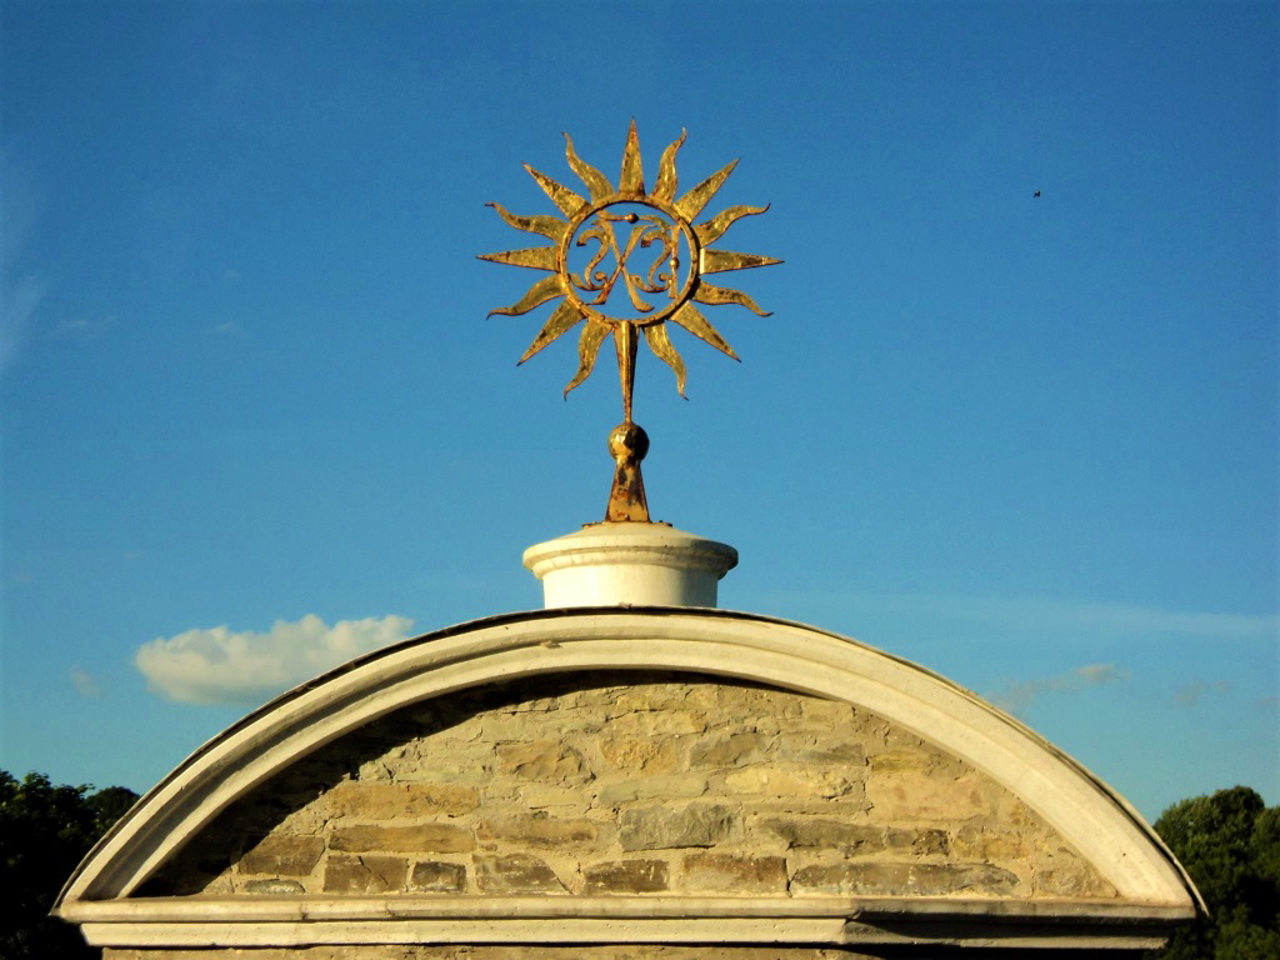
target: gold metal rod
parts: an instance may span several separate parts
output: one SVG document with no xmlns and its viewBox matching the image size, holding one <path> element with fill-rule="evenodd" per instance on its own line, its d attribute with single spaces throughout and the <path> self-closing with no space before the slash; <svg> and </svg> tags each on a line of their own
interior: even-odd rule
<svg viewBox="0 0 1280 960">
<path fill-rule="evenodd" d="M 615 346 L 618 360 L 624 410 L 624 423 L 632 423 L 632 400 L 634 385 L 638 334 L 636 325 L 629 323 L 620 323 L 615 326 L 614 332 Z"/>
</svg>

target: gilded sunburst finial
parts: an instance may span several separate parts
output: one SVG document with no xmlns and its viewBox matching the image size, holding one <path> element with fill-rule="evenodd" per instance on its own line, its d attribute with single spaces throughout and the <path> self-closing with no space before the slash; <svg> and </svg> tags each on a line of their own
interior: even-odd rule
<svg viewBox="0 0 1280 960">
<path fill-rule="evenodd" d="M 739 218 L 765 212 L 769 207 L 731 206 L 701 223 L 694 223 L 736 167 L 736 159 L 679 197 L 675 158 L 686 137 L 684 132 L 663 151 L 652 190 L 647 191 L 634 119 L 630 125 L 617 188 L 605 175 L 578 157 L 572 139 L 565 133 L 567 163 L 586 188 L 585 197 L 529 166 L 524 167 L 563 215 L 519 216 L 490 203 L 508 225 L 549 239 L 551 244 L 482 255 L 481 259 L 548 272 L 514 304 L 489 314 L 522 315 L 556 299 L 562 300 L 518 362 L 524 362 L 581 323 L 577 371 L 564 390 L 566 395 L 590 376 L 605 340 L 613 335 L 622 389 L 625 427 L 633 427 L 632 406 L 636 353 L 640 331 L 652 352 L 674 371 L 677 389 L 683 397 L 686 375 L 684 361 L 671 342 L 666 327 L 668 320 L 736 360 L 733 349 L 702 313 L 698 306 L 738 305 L 768 317 L 746 293 L 708 283 L 706 275 L 781 263 L 770 257 L 711 248 Z M 630 461 L 639 504 L 619 518 L 611 500 L 609 519 L 648 519 L 637 459 Z M 647 448 L 647 439 L 628 448 Z M 623 475 L 623 459 L 618 460 L 618 478 Z"/>
</svg>

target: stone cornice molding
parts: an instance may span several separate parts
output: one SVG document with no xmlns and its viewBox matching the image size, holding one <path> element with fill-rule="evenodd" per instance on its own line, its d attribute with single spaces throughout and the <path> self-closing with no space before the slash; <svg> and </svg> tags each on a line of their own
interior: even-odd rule
<svg viewBox="0 0 1280 960">
<path fill-rule="evenodd" d="M 1184 917 L 1182 909 L 1092 901 L 1018 901 L 972 898 L 825 897 L 805 898 L 587 897 L 400 897 L 296 897 L 191 897 L 83 902 L 65 907 L 64 917 L 82 925 L 90 944 L 118 947 L 299 947 L 312 945 L 422 943 L 728 943 L 904 945 L 975 945 L 1035 948 L 1091 945 L 1142 950 L 1161 945 L 1171 925 Z"/>
</svg>

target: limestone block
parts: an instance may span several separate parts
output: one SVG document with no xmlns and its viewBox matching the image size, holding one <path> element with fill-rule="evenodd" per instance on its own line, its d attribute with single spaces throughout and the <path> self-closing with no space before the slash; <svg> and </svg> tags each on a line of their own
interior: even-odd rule
<svg viewBox="0 0 1280 960">
<path fill-rule="evenodd" d="M 414 742 L 414 750 L 394 759 L 383 757 L 378 762 L 385 771 L 385 778 L 401 782 L 432 781 L 451 784 L 483 782 L 489 774 L 492 763 L 493 744 L 482 742 L 467 742 L 450 739 L 430 742 L 435 748 L 422 755 L 422 742 Z M 360 773 L 360 780 L 370 779 L 362 766 Z"/>
<path fill-rule="evenodd" d="M 715 695 L 718 691 L 704 684 L 672 683 L 645 683 L 632 686 L 614 687 L 609 692 L 615 718 L 627 714 L 677 710 L 687 710 L 691 707 L 708 707 L 715 703 Z"/>
<path fill-rule="evenodd" d="M 695 803 L 681 809 L 659 806 L 626 809 L 622 812 L 620 835 L 621 844 L 624 851 L 666 849 L 688 847 L 710 847 L 729 838 L 736 824 L 736 817 L 729 807 L 720 805 Z"/>
<path fill-rule="evenodd" d="M 502 855 L 478 854 L 474 857 L 477 885 L 481 892 L 495 894 L 534 894 L 567 892 L 554 871 L 544 860 L 528 854 L 514 853 Z"/>
<path fill-rule="evenodd" d="M 814 848 L 837 850 L 845 855 L 875 853 L 882 852 L 886 847 L 885 832 L 883 828 L 837 820 L 797 817 L 784 819 L 764 819 L 759 823 L 762 829 L 786 840 L 789 847 Z"/>
<path fill-rule="evenodd" d="M 615 736 L 633 738 L 701 733 L 707 728 L 707 719 L 704 715 L 684 710 L 663 710 L 631 713 L 620 716 L 609 725 L 609 732 Z"/>
<path fill-rule="evenodd" d="M 902 770 L 889 775 L 874 774 L 866 783 L 866 797 L 871 807 L 873 817 L 880 822 L 922 821 L 960 821 L 990 814 L 991 807 L 978 779 L 970 775 L 948 779 L 912 770 Z"/>
<path fill-rule="evenodd" d="M 1013 894 L 1020 885 L 1017 876 L 1008 870 L 989 864 L 965 864 L 961 863 L 939 864 L 918 863 L 912 866 L 910 872 L 910 884 L 914 891 L 924 895 L 938 895 L 961 892 L 977 892 L 985 894 Z"/>
<path fill-rule="evenodd" d="M 526 815 L 480 821 L 476 828 L 476 837 L 481 841 L 559 849 L 595 845 L 600 839 L 604 825 L 598 822 L 581 818 L 562 818 Z"/>
<path fill-rule="evenodd" d="M 409 866 L 405 859 L 396 857 L 371 855 L 365 856 L 331 855 L 327 862 L 324 875 L 323 890 L 328 893 L 378 894 L 401 892 L 405 886 Z"/>
<path fill-rule="evenodd" d="M 1017 876 L 1007 870 L 988 864 L 937 864 L 894 862 L 849 862 L 836 864 L 818 864 L 800 868 L 792 879 L 791 888 L 794 895 L 833 894 L 851 895 L 928 896 L 958 894 L 1009 895 L 1015 892 L 1019 884 Z"/>
<path fill-rule="evenodd" d="M 847 726 L 853 722 L 855 714 L 855 708 L 850 703 L 829 700 L 813 697 L 802 697 L 798 699 L 801 715 L 804 719 L 814 721 L 828 729 Z"/>
<path fill-rule="evenodd" d="M 702 741 L 692 748 L 690 755 L 690 765 L 697 767 L 734 767 L 744 764 L 760 761 L 771 740 L 760 732 L 743 730 Z"/>
<path fill-rule="evenodd" d="M 474 849 L 475 843 L 470 831 L 456 825 L 445 823 L 424 823 L 405 826 L 390 826 L 365 824 L 336 828 L 329 837 L 329 849 L 347 852 L 466 852 Z"/>
<path fill-rule="evenodd" d="M 474 810 L 479 804 L 479 794 L 474 787 L 442 783 L 375 783 L 349 782 L 337 786 L 327 794 L 326 800 L 333 817 L 350 817 L 371 820 L 430 816 L 436 814 L 458 816 Z"/>
<path fill-rule="evenodd" d="M 1102 878 L 1086 864 L 1080 861 L 1057 861 L 1051 866 L 1037 871 L 1032 879 L 1036 892 L 1042 896 L 1077 898 L 1113 898 L 1118 895 L 1115 887 Z"/>
<path fill-rule="evenodd" d="M 422 861 L 414 864 L 409 880 L 408 888 L 411 893 L 437 893 L 448 894 L 466 892 L 466 866 L 459 863 L 432 861 Z"/>
<path fill-rule="evenodd" d="M 918 855 L 948 855 L 951 851 L 951 839 L 946 831 L 941 829 L 922 829 L 890 828 L 885 831 L 885 842 L 887 847 L 894 850 L 907 849 Z M 987 857 L 971 857 L 967 859 L 984 860 Z"/>
<path fill-rule="evenodd" d="M 600 802 L 605 805 L 614 805 L 639 800 L 658 798 L 668 798 L 675 799 L 700 797 L 707 792 L 708 783 L 705 777 L 697 775 L 673 775 L 675 776 L 653 777 L 608 784 L 602 788 L 599 794 Z"/>
<path fill-rule="evenodd" d="M 600 862 L 583 869 L 584 891 L 587 895 L 600 894 L 630 894 L 660 892 L 669 890 L 669 867 L 665 861 L 649 859 L 628 860 Z"/>
<path fill-rule="evenodd" d="M 686 855 L 682 865 L 681 887 L 689 891 L 737 894 L 784 894 L 787 887 L 786 858 L 774 856 L 757 857 L 712 853 Z"/>
<path fill-rule="evenodd" d="M 724 780 L 726 788 L 733 793 L 778 796 L 821 797 L 827 798 L 847 795 L 853 788 L 852 782 L 842 774 L 825 769 L 800 766 L 786 767 L 775 765 L 760 765 L 743 768 L 727 775 Z"/>
<path fill-rule="evenodd" d="M 324 850 L 324 841 L 321 837 L 283 834 L 274 834 L 266 837 L 238 861 L 238 871 L 243 874 L 268 874 L 280 876 L 304 876 L 311 873 Z"/>
<path fill-rule="evenodd" d="M 306 892 L 303 884 L 295 880 L 273 879 L 257 879 L 249 881 L 244 888 L 244 892 L 253 895 L 298 895 Z"/>
<path fill-rule="evenodd" d="M 956 855 L 965 859 L 986 861 L 1020 859 L 1030 855 L 1030 845 L 1025 834 L 1009 829 L 995 831 L 988 828 L 966 827 L 956 832 L 952 845 Z"/>
<path fill-rule="evenodd" d="M 609 737 L 600 741 L 599 746 L 602 756 L 613 768 L 630 773 L 667 773 L 677 768 L 681 759 L 678 742 L 674 739 Z"/>
<path fill-rule="evenodd" d="M 833 736 L 834 730 L 830 730 L 824 735 L 809 733 L 795 733 L 783 732 L 776 739 L 775 759 L 781 762 L 825 765 L 839 767 L 842 773 L 849 775 L 866 764 L 863 744 L 855 739 L 840 740 Z"/>
<path fill-rule="evenodd" d="M 576 750 L 557 741 L 542 740 L 533 742 L 500 745 L 496 751 L 498 772 L 513 774 L 524 779 L 565 784 L 580 784 L 591 780 L 593 776 L 582 755 Z"/>
<path fill-rule="evenodd" d="M 872 754 L 867 760 L 875 773 L 901 771 L 927 771 L 934 759 L 929 752 L 916 747 L 894 749 Z"/>
<path fill-rule="evenodd" d="M 580 786 L 564 786 L 539 783 L 529 783 L 520 786 L 514 795 L 518 803 L 532 810 L 541 810 L 551 808 L 559 808 L 576 813 L 584 813 L 591 796 Z"/>
</svg>

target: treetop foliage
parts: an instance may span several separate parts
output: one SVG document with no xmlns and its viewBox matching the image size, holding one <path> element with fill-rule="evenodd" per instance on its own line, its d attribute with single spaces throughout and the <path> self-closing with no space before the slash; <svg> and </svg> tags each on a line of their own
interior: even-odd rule
<svg viewBox="0 0 1280 960">
<path fill-rule="evenodd" d="M 91 786 L 53 785 L 44 774 L 28 773 L 21 781 L 0 769 L 0 889 L 5 891 L 6 904 L 0 922 L 0 959 L 9 960 L 58 957 L 75 960 L 97 958 L 101 952 L 86 945 L 76 928 L 48 915 L 54 899 L 79 862 L 97 840 L 134 804 L 138 795 L 124 787 L 111 787 L 95 792 Z"/>
<path fill-rule="evenodd" d="M 1249 787 L 1238 786 L 1209 795 L 1186 799 L 1166 809 L 1153 827 L 1191 875 L 1209 910 L 1209 915 L 1177 933 L 1166 948 L 1151 955 L 1162 960 L 1280 960 L 1280 807 L 1266 807 L 1262 797 Z"/>
</svg>

